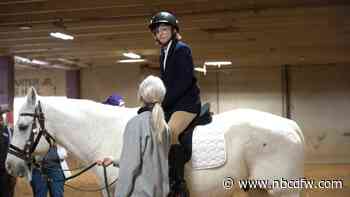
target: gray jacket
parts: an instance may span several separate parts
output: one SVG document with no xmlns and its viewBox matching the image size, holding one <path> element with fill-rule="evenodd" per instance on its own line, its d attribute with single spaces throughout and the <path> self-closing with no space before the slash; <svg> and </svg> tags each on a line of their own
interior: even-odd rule
<svg viewBox="0 0 350 197">
<path fill-rule="evenodd" d="M 151 123 L 151 112 L 146 111 L 131 119 L 126 126 L 123 138 L 123 146 L 119 164 L 120 167 L 119 172 L 119 179 L 117 185 L 115 196 L 118 197 L 166 197 L 169 192 L 168 163 L 168 154 L 170 146 L 170 136 L 169 131 L 163 132 L 163 143 L 159 143 L 155 135 L 154 135 Z"/>
</svg>

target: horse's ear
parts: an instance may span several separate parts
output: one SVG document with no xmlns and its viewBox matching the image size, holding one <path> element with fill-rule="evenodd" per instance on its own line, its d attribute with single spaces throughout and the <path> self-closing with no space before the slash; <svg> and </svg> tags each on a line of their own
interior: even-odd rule
<svg viewBox="0 0 350 197">
<path fill-rule="evenodd" d="M 27 104 L 32 105 L 34 106 L 36 103 L 37 97 L 37 93 L 34 87 L 31 87 L 29 90 L 29 91 L 27 95 Z"/>
</svg>

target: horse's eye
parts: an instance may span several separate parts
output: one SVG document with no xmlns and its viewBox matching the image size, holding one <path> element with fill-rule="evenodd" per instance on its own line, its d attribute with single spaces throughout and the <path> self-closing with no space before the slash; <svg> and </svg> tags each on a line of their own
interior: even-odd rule
<svg viewBox="0 0 350 197">
<path fill-rule="evenodd" d="M 28 126 L 29 125 L 23 124 L 19 124 L 18 129 L 19 127 L 19 130 L 23 131 L 27 130 Z"/>
</svg>

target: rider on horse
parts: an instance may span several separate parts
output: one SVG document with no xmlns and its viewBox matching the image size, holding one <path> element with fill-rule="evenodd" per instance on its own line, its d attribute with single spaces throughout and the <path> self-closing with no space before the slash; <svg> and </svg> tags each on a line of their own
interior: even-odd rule
<svg viewBox="0 0 350 197">
<path fill-rule="evenodd" d="M 186 136 L 186 130 L 193 121 L 199 114 L 201 109 L 200 91 L 197 84 L 197 80 L 194 74 L 194 68 L 191 50 L 189 46 L 180 40 L 179 28 L 177 18 L 171 13 L 162 11 L 152 17 L 149 26 L 150 31 L 153 33 L 154 38 L 161 48 L 160 62 L 161 78 L 165 85 L 166 89 L 166 94 L 162 104 L 172 135 L 172 145 L 169 154 L 169 165 L 170 169 L 169 174 L 171 189 L 172 194 L 178 191 L 183 191 L 187 194 L 187 189 L 184 177 L 184 164 L 191 159 L 191 134 L 188 139 L 181 136 Z"/>
</svg>

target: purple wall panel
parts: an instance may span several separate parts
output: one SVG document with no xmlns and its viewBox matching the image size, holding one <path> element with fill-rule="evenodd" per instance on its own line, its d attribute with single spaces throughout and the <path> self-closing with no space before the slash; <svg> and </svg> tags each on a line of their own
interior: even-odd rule
<svg viewBox="0 0 350 197">
<path fill-rule="evenodd" d="M 9 104 L 12 109 L 13 104 L 14 92 L 14 61 L 12 56 L 0 56 L 0 104 Z"/>
<path fill-rule="evenodd" d="M 66 94 L 68 98 L 80 98 L 80 71 L 78 70 L 69 70 L 71 71 L 66 71 Z"/>
</svg>

